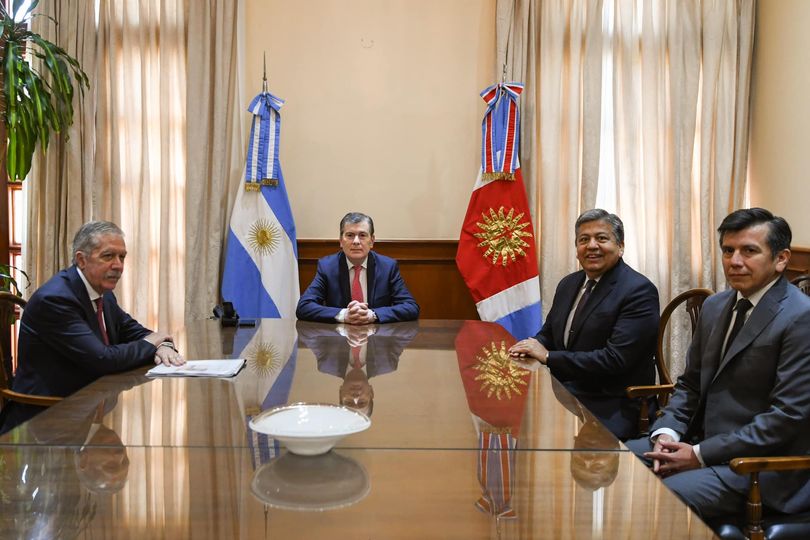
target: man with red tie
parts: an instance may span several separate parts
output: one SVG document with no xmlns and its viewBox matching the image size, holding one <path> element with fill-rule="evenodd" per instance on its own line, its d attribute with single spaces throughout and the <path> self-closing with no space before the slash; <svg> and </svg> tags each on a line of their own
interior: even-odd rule
<svg viewBox="0 0 810 540">
<path fill-rule="evenodd" d="M 340 222 L 340 241 L 341 251 L 318 260 L 315 278 L 300 298 L 296 312 L 297 319 L 316 322 L 355 324 L 388 323 L 415 320 L 419 313 L 419 307 L 406 286 L 395 260 L 371 251 L 374 241 L 374 226 L 371 218 L 363 213 L 352 212 L 345 215 Z"/>
<path fill-rule="evenodd" d="M 104 375 L 126 371 L 147 363 L 178 365 L 186 362 L 176 350 L 171 336 L 165 332 L 154 332 L 142 326 L 119 307 L 113 291 L 121 277 L 127 252 L 122 230 L 112 222 L 90 221 L 80 228 L 73 241 L 73 266 L 59 272 L 32 295 L 24 310 L 20 326 L 19 351 L 20 362 L 11 388 L 19 392 L 50 396 L 67 396 Z M 42 408 L 11 403 L 4 412 L 3 431 L 7 430 L 38 413 Z"/>
</svg>

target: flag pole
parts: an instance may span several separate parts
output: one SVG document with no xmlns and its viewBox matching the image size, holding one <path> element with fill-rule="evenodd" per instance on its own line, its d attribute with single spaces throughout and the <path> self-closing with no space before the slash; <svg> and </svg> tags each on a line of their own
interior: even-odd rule
<svg viewBox="0 0 810 540">
<path fill-rule="evenodd" d="M 262 88 L 262 92 L 267 94 L 268 90 L 268 83 L 266 73 L 266 50 L 263 54 L 263 71 Z"/>
</svg>

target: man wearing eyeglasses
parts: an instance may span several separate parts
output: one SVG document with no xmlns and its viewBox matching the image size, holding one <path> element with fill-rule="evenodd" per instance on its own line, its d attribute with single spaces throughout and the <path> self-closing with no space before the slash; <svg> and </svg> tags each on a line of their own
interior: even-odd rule
<svg viewBox="0 0 810 540">
<path fill-rule="evenodd" d="M 362 213 L 350 212 L 343 217 L 340 223 L 340 240 L 341 251 L 318 260 L 316 276 L 301 297 L 295 314 L 299 320 L 332 323 L 357 324 L 389 323 L 414 320 L 418 318 L 419 308 L 400 274 L 397 262 L 393 259 L 373 252 L 374 227 L 372 218 Z"/>
</svg>

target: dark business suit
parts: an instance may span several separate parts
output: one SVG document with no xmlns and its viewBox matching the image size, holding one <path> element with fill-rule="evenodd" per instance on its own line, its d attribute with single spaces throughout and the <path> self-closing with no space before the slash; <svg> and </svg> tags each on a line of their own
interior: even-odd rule
<svg viewBox="0 0 810 540">
<path fill-rule="evenodd" d="M 300 298 L 296 312 L 296 318 L 307 321 L 334 323 L 339 312 L 351 302 L 351 295 L 349 273 L 345 255 L 342 251 L 319 260 L 315 277 L 310 285 Z M 369 251 L 367 263 L 367 305 L 377 316 L 377 322 L 384 323 L 416 320 L 419 313 L 419 307 L 407 288 L 400 274 L 397 262 L 393 259 Z"/>
<path fill-rule="evenodd" d="M 151 333 L 120 308 L 113 293 L 108 291 L 103 295 L 105 323 L 110 345 L 104 345 L 95 310 L 75 265 L 57 274 L 35 292 L 27 304 L 21 320 L 18 351 L 21 360 L 11 388 L 16 391 L 51 396 L 67 396 L 106 374 L 122 372 L 153 361 L 156 347 L 142 338 Z M 41 408 L 22 407 L 14 403 L 3 426 L 5 430 L 38 412 Z"/>
<path fill-rule="evenodd" d="M 618 263 L 601 277 L 591 294 L 578 321 L 571 329 L 567 347 L 564 343 L 565 326 L 577 295 L 586 278 L 584 270 L 578 271 L 563 278 L 557 288 L 551 309 L 541 330 L 535 338 L 549 350 L 547 364 L 552 374 L 619 438 L 625 439 L 637 435 L 638 404 L 625 396 L 626 386 L 653 384 L 655 375 L 654 355 L 659 319 L 659 301 L 656 287 L 645 277 L 619 259 Z"/>
<path fill-rule="evenodd" d="M 334 326 L 330 326 L 298 321 L 297 327 L 300 343 L 314 353 L 317 359 L 319 371 L 343 378 L 345 377 L 351 355 L 351 347 L 347 339 L 336 331 Z M 366 371 L 369 378 L 396 371 L 400 355 L 418 332 L 418 322 L 405 322 L 376 327 L 376 333 L 367 337 L 366 345 Z"/>
<path fill-rule="evenodd" d="M 674 475 L 664 480 L 666 484 L 677 483 L 676 492 L 699 485 L 703 476 L 720 477 L 720 487 L 741 494 L 747 493 L 748 479 L 732 472 L 726 464 L 735 457 L 790 455 L 809 455 L 810 448 L 810 299 L 781 276 L 754 308 L 742 329 L 721 359 L 721 351 L 737 293 L 732 289 L 709 297 L 703 305 L 698 325 L 688 352 L 685 371 L 677 382 L 674 395 L 662 416 L 651 429 L 669 428 L 681 435 L 684 442 L 698 443 L 701 456 L 707 467 Z M 793 513 L 810 509 L 810 472 L 773 473 L 760 473 L 763 502 L 780 512 Z M 629 444 L 634 451 L 648 449 Z M 703 422 L 699 410 L 704 403 Z M 648 439 L 631 443 L 644 442 L 649 447 Z M 708 516 L 718 513 L 708 509 Z"/>
</svg>

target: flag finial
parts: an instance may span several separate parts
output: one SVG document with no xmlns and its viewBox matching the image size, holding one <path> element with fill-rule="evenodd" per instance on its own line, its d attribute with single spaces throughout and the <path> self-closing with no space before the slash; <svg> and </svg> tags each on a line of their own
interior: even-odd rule
<svg viewBox="0 0 810 540">
<path fill-rule="evenodd" d="M 262 90 L 265 94 L 268 90 L 268 85 L 266 73 L 266 50 L 263 54 L 263 75 Z"/>
</svg>

